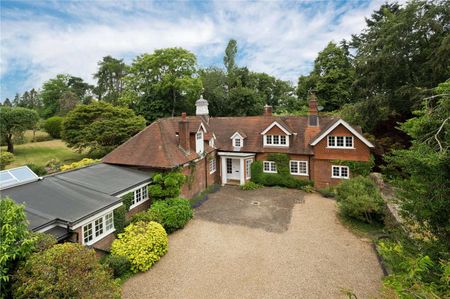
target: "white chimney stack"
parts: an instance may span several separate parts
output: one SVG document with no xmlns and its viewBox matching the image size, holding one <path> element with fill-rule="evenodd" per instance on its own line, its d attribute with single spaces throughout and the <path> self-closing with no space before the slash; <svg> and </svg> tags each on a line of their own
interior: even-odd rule
<svg viewBox="0 0 450 299">
<path fill-rule="evenodd" d="M 197 100 L 195 104 L 196 106 L 196 115 L 199 116 L 208 116 L 209 114 L 208 105 L 208 101 L 203 98 L 203 94 L 202 96 L 201 94 L 200 99 Z"/>
</svg>

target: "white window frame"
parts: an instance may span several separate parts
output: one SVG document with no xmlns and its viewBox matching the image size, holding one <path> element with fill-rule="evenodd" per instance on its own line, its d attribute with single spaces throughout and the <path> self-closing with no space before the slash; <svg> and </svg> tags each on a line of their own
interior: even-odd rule
<svg viewBox="0 0 450 299">
<path fill-rule="evenodd" d="M 149 200 L 148 191 L 148 184 L 143 186 L 138 187 L 131 191 L 128 192 L 133 192 L 133 196 L 129 210 L 130 210 Z M 137 201 L 139 192 L 140 194 L 140 199 L 141 200 Z"/>
<path fill-rule="evenodd" d="M 249 179 L 251 178 L 251 164 L 253 163 L 253 159 L 248 159 L 244 161 L 246 162 L 245 166 L 246 178 Z"/>
<path fill-rule="evenodd" d="M 216 172 L 217 165 L 216 164 L 216 159 L 215 157 L 213 158 L 209 161 L 209 173 L 211 174 Z"/>
<path fill-rule="evenodd" d="M 114 216 L 113 211 L 111 211 L 83 225 L 82 228 L 81 238 L 84 245 L 91 245 L 97 242 L 115 231 L 114 224 Z M 90 235 L 91 239 L 85 242 L 86 235 L 85 237 L 85 231 L 90 231 Z M 107 221 L 110 223 L 112 222 L 112 226 L 108 230 L 106 225 Z M 97 227 L 103 232 L 97 234 Z"/>
<path fill-rule="evenodd" d="M 332 165 L 331 170 L 331 178 L 344 179 L 349 179 L 350 177 L 350 171 L 348 166 L 334 165 Z M 339 174 L 338 176 L 334 175 L 334 170 L 335 168 L 338 169 Z M 348 176 L 343 176 L 343 174 L 342 169 L 346 169 L 347 175 Z"/>
<path fill-rule="evenodd" d="M 198 131 L 196 134 L 196 139 L 199 140 L 203 139 L 203 132 L 202 131 Z"/>
<path fill-rule="evenodd" d="M 243 139 L 236 137 L 234 138 L 233 139 L 233 146 L 236 147 L 243 147 Z M 236 143 L 239 142 L 239 145 Z"/>
<path fill-rule="evenodd" d="M 276 162 L 272 161 L 263 161 L 263 172 L 268 173 L 277 173 L 277 171 Z M 266 170 L 266 165 L 268 165 L 268 169 L 270 170 Z"/>
<path fill-rule="evenodd" d="M 269 147 L 289 147 L 289 136 L 287 135 L 275 135 L 270 134 L 266 135 L 263 135 L 263 145 Z M 284 145 L 281 141 L 282 139 L 286 141 L 285 142 Z M 274 141 L 277 140 L 277 142 Z"/>
<path fill-rule="evenodd" d="M 354 140 L 353 136 L 342 136 L 332 135 L 328 135 L 327 138 L 327 148 L 340 149 L 354 149 Z M 343 146 L 338 146 L 337 142 L 338 138 L 343 138 Z M 351 142 L 352 146 L 347 146 L 347 140 L 351 140 Z"/>
<path fill-rule="evenodd" d="M 308 176 L 309 174 L 308 165 L 308 161 L 300 160 L 290 160 L 289 166 L 290 174 L 293 175 L 304 176 Z M 295 163 L 297 167 L 297 172 L 292 172 L 291 165 L 291 164 Z M 300 164 L 304 164 L 306 172 L 300 172 Z"/>
</svg>

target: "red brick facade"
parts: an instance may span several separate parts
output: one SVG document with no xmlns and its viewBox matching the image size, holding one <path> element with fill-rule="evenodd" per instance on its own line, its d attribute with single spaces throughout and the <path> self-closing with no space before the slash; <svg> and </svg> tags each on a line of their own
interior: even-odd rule
<svg viewBox="0 0 450 299">
<path fill-rule="evenodd" d="M 198 161 L 193 164 L 194 166 L 187 165 L 182 168 L 182 173 L 187 176 L 187 182 L 183 186 L 181 190 L 181 196 L 185 198 L 191 198 L 204 190 L 208 187 L 219 182 L 220 166 L 219 168 L 220 161 L 217 156 L 215 151 L 214 151 Z M 216 159 L 216 171 L 210 174 L 209 163 L 211 159 Z"/>
</svg>

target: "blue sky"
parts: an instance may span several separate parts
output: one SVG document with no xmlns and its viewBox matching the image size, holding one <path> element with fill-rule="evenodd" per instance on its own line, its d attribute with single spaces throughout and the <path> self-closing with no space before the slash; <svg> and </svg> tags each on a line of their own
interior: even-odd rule
<svg viewBox="0 0 450 299">
<path fill-rule="evenodd" d="M 2 101 L 7 97 L 12 99 L 16 92 L 22 93 L 32 88 L 40 88 L 42 83 L 60 73 L 66 73 L 80 77 L 93 84 L 92 74 L 96 71 L 98 60 L 107 55 L 124 59 L 129 64 L 136 55 L 151 52 L 155 49 L 169 47 L 183 47 L 195 53 L 200 67 L 213 65 L 222 66 L 224 48 L 231 37 L 238 41 L 238 64 L 259 72 L 265 72 L 285 80 L 296 82 L 298 76 L 309 72 L 317 54 L 330 40 L 339 41 L 364 28 L 364 17 L 369 17 L 372 11 L 382 4 L 384 0 L 364 1 L 225 1 L 180 1 L 176 2 L 156 1 L 1 1 L 0 72 L 1 89 L 0 96 Z"/>
</svg>

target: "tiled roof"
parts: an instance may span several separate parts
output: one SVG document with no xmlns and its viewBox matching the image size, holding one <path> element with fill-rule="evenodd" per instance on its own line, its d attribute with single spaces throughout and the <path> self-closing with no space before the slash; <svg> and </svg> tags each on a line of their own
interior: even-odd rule
<svg viewBox="0 0 450 299">
<path fill-rule="evenodd" d="M 312 154 L 312 150 L 305 140 L 305 131 L 307 124 L 307 116 L 288 116 L 284 117 L 276 116 L 219 117 L 212 117 L 208 119 L 200 116 L 190 116 L 185 119 L 189 122 L 189 132 L 196 133 L 202 122 L 208 132 L 204 135 L 210 137 L 213 132 L 217 138 L 215 145 L 219 150 L 234 151 L 230 137 L 236 132 L 241 132 L 246 135 L 244 146 L 240 148 L 240 152 L 282 152 L 300 154 Z M 156 168 L 172 168 L 189 162 L 199 157 L 193 148 L 188 154 L 179 147 L 178 130 L 181 117 L 172 117 L 157 120 L 103 158 L 103 162 L 112 164 L 127 165 Z M 261 133 L 275 121 L 292 134 L 289 148 L 284 149 L 276 148 L 272 149 L 264 148 Z M 321 132 L 338 120 L 338 118 L 330 117 L 320 117 L 319 123 Z M 214 150 L 205 143 L 205 151 L 210 152 Z"/>
</svg>

